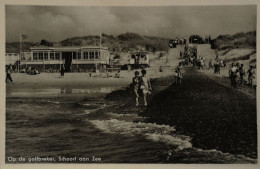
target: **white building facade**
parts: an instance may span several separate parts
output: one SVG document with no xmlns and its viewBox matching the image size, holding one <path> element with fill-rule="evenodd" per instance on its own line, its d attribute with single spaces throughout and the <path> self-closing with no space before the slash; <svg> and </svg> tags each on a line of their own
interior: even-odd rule
<svg viewBox="0 0 260 169">
<path fill-rule="evenodd" d="M 77 47 L 79 46 L 57 47 L 52 47 L 40 46 L 38 47 L 32 47 L 30 52 L 25 52 L 21 54 L 21 58 L 20 63 L 21 67 L 33 67 L 42 71 L 51 70 L 59 70 L 63 66 L 65 67 L 65 71 L 69 72 L 74 71 L 82 71 L 84 72 L 91 71 L 94 69 L 99 69 L 106 68 L 106 65 L 109 65 L 109 59 L 110 55 L 107 47 L 92 46 L 94 47 L 87 46 Z"/>
</svg>

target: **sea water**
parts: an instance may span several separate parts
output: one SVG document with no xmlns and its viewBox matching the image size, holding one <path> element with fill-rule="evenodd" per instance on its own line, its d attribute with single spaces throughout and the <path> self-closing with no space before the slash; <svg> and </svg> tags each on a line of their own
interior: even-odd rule
<svg viewBox="0 0 260 169">
<path fill-rule="evenodd" d="M 205 150 L 194 148 L 191 142 L 192 138 L 188 136 L 177 134 L 175 127 L 167 125 L 145 122 L 145 117 L 140 116 L 138 112 L 128 113 L 113 112 L 113 108 L 118 106 L 116 102 L 104 100 L 104 96 L 108 93 L 117 89 L 111 88 L 105 88 L 101 89 L 41 89 L 8 93 L 6 101 L 6 163 L 12 163 L 10 156 L 14 159 L 24 158 L 26 163 L 37 162 L 47 162 L 42 159 L 47 157 L 53 159 L 47 163 L 155 163 L 255 163 L 255 160 L 242 156 L 225 153 L 215 150 Z M 105 110 L 110 107 L 109 111 Z M 15 163 L 19 163 L 18 159 Z"/>
</svg>

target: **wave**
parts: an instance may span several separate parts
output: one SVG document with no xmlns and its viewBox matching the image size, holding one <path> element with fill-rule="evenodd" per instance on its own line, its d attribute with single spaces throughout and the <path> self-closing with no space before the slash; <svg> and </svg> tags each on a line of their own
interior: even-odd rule
<svg viewBox="0 0 260 169">
<path fill-rule="evenodd" d="M 115 119 L 111 119 L 109 120 L 90 120 L 91 123 L 99 129 L 106 133 L 115 133 L 127 136 L 132 136 L 141 135 L 145 137 L 146 139 L 158 142 L 162 142 L 168 144 L 178 146 L 176 147 L 181 150 L 185 148 L 190 148 L 193 146 L 190 142 L 190 138 L 187 136 L 180 135 L 176 134 L 174 134 L 175 128 L 167 125 L 160 125 L 153 123 L 146 123 L 138 122 L 138 123 L 123 121 Z"/>
</svg>

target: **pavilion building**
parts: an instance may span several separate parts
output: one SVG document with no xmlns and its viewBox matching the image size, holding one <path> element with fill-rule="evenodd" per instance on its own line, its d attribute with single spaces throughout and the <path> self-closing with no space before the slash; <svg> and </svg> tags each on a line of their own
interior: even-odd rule
<svg viewBox="0 0 260 169">
<path fill-rule="evenodd" d="M 107 47 L 93 46 L 70 46 L 56 47 L 40 46 L 30 48 L 31 52 L 25 52 L 21 53 L 20 62 L 21 67 L 24 68 L 29 67 L 33 67 L 41 71 L 55 70 L 56 71 L 60 70 L 61 66 L 64 66 L 66 72 L 87 72 L 89 71 L 105 69 L 108 64 L 109 66 L 109 60 L 110 54 Z"/>
</svg>

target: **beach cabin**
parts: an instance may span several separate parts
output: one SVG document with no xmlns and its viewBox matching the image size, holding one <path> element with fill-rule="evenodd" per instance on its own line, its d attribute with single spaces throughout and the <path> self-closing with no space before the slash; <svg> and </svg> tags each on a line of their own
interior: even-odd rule
<svg viewBox="0 0 260 169">
<path fill-rule="evenodd" d="M 17 53 L 5 53 L 5 66 L 7 69 L 10 65 L 12 69 L 13 70 L 17 70 L 17 66 L 19 59 L 19 54 Z"/>
<path fill-rule="evenodd" d="M 6 61 L 5 65 L 11 65 L 9 64 L 13 65 L 17 65 L 16 64 L 19 59 L 19 54 L 17 53 L 6 53 L 5 55 Z"/>
<path fill-rule="evenodd" d="M 135 53 L 131 53 L 130 56 L 128 67 L 129 65 L 132 69 L 145 68 L 150 66 L 150 62 L 148 53 L 144 52 L 133 52 Z"/>
<path fill-rule="evenodd" d="M 21 59 L 20 63 L 21 67 L 25 68 L 29 67 L 33 67 L 41 71 L 59 71 L 62 65 L 64 66 L 66 72 L 91 72 L 97 70 L 106 69 L 106 66 L 109 65 L 109 52 L 107 47 L 93 46 L 68 46 L 56 47 L 40 46 L 30 48 L 31 52 L 21 53 Z"/>
</svg>

